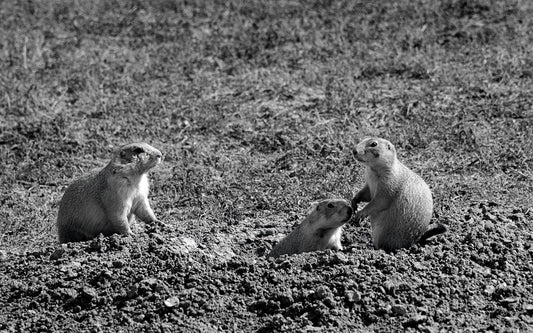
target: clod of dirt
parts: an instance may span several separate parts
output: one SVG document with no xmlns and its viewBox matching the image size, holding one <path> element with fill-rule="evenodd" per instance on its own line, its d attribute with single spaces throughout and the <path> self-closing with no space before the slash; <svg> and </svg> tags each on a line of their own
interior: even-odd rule
<svg viewBox="0 0 533 333">
<path fill-rule="evenodd" d="M 180 297 L 175 296 L 171 296 L 173 297 L 168 298 L 164 301 L 164 305 L 167 307 L 172 308 L 179 306 L 180 303 L 179 298 Z"/>
</svg>

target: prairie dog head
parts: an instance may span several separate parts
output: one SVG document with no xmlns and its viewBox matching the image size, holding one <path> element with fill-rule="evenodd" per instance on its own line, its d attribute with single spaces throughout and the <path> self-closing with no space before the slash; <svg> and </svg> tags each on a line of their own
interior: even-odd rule
<svg viewBox="0 0 533 333">
<path fill-rule="evenodd" d="M 346 200 L 340 199 L 330 199 L 328 200 L 324 200 L 318 203 L 313 209 L 307 219 L 308 223 L 314 230 L 338 228 L 345 224 L 351 217 L 352 213 L 352 209 L 350 205 Z"/>
<path fill-rule="evenodd" d="M 355 158 L 360 162 L 374 169 L 389 168 L 393 164 L 396 159 L 396 151 L 394 145 L 387 140 L 375 137 L 370 137 L 362 140 L 356 147 L 354 153 Z"/>
<path fill-rule="evenodd" d="M 141 143 L 133 143 L 122 146 L 115 151 L 111 162 L 113 166 L 113 173 L 132 174 L 143 174 L 161 162 L 162 158 L 161 152 L 147 143 L 139 142 Z"/>
</svg>

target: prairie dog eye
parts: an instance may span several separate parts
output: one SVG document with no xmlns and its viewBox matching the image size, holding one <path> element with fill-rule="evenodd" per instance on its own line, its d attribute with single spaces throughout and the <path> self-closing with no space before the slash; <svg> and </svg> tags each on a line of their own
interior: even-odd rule
<svg viewBox="0 0 533 333">
<path fill-rule="evenodd" d="M 133 152 L 133 153 L 138 155 L 139 154 L 143 153 L 144 151 L 144 149 L 139 147 L 138 147 L 134 149 Z"/>
<path fill-rule="evenodd" d="M 375 147 L 379 144 L 375 141 L 374 141 L 370 143 L 369 146 L 370 147 Z"/>
<path fill-rule="evenodd" d="M 331 209 L 332 208 L 334 208 L 334 205 L 332 203 L 328 203 L 327 207 Z"/>
</svg>

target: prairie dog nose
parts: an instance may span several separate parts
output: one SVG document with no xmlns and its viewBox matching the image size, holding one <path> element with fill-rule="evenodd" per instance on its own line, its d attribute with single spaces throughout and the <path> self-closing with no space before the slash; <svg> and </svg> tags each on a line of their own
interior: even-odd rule
<svg viewBox="0 0 533 333">
<path fill-rule="evenodd" d="M 355 147 L 353 150 L 353 155 L 355 156 L 360 155 L 364 155 L 366 151 L 365 150 L 364 148 L 360 147 Z"/>
</svg>

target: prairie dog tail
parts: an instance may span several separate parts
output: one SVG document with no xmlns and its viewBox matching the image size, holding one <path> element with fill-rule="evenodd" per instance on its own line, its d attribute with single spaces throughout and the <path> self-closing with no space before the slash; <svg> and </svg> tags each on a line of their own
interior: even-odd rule
<svg viewBox="0 0 533 333">
<path fill-rule="evenodd" d="M 442 233 L 446 232 L 447 230 L 446 226 L 440 223 L 429 224 L 427 231 L 420 237 L 419 243 L 425 243 L 429 238 Z"/>
</svg>

